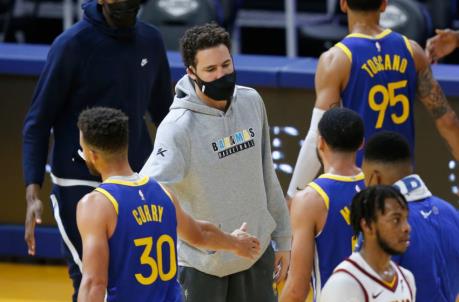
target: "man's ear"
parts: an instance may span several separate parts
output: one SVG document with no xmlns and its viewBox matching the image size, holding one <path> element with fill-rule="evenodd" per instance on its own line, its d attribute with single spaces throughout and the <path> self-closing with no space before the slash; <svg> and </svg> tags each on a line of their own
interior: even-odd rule
<svg viewBox="0 0 459 302">
<path fill-rule="evenodd" d="M 380 171 L 376 169 L 373 172 L 375 179 L 375 183 L 373 184 L 377 185 L 381 185 L 383 182 L 382 175 Z"/>
<path fill-rule="evenodd" d="M 192 70 L 195 68 L 190 66 L 186 68 L 187 75 L 192 79 L 196 81 L 197 79 L 195 70 Z"/>
<path fill-rule="evenodd" d="M 361 218 L 360 223 L 360 225 L 361 229 L 364 234 L 372 234 L 374 228 L 372 227 L 372 223 L 370 224 L 369 225 L 365 218 Z"/>
<path fill-rule="evenodd" d="M 388 5 L 388 0 L 383 0 L 380 7 L 379 12 L 382 13 L 385 11 Z"/>
<path fill-rule="evenodd" d="M 88 156 L 89 154 L 89 159 L 86 160 L 88 160 L 92 163 L 96 162 L 99 158 L 99 156 L 97 152 L 91 149 L 89 149 Z"/>
<path fill-rule="evenodd" d="M 370 186 L 378 185 L 382 184 L 382 176 L 381 172 L 377 169 L 376 169 L 371 165 L 365 161 L 365 158 L 362 166 L 365 173 L 365 184 L 367 187 Z"/>
<path fill-rule="evenodd" d="M 340 8 L 342 12 L 346 14 L 348 10 L 347 1 L 348 0 L 340 0 Z"/>
<path fill-rule="evenodd" d="M 322 153 L 324 149 L 326 144 L 324 139 L 319 133 L 317 136 L 317 149 L 321 151 Z"/>
</svg>

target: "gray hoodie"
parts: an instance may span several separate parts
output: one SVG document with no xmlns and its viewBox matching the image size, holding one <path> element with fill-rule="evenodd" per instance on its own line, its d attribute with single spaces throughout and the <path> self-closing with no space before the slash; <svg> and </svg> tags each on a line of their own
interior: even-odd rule
<svg viewBox="0 0 459 302">
<path fill-rule="evenodd" d="M 151 176 L 171 189 L 186 212 L 196 219 L 206 220 L 218 225 L 226 232 L 232 232 L 244 222 L 248 222 L 248 231 L 260 240 L 262 251 L 260 255 L 264 252 L 272 239 L 276 244 L 278 250 L 290 250 L 291 240 L 291 230 L 288 212 L 282 191 L 273 167 L 270 144 L 269 129 L 264 104 L 259 94 L 253 89 L 237 85 L 232 101 L 226 113 L 206 105 L 197 97 L 192 82 L 186 75 L 176 85 L 176 95 L 170 111 L 158 128 L 153 151 L 140 173 Z M 179 242 L 178 255 L 180 265 L 192 267 L 208 274 L 221 277 L 251 268 L 256 260 L 245 259 L 226 252 L 212 253 L 194 248 L 183 242 Z"/>
</svg>

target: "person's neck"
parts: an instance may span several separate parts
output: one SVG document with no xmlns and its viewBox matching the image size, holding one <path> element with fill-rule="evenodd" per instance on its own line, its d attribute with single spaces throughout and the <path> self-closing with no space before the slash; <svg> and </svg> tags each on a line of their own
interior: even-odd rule
<svg viewBox="0 0 459 302">
<path fill-rule="evenodd" d="M 102 174 L 101 175 L 102 181 L 104 181 L 110 177 L 117 176 L 130 176 L 134 174 L 134 172 L 127 161 L 126 162 L 120 163 L 111 163 L 98 171 Z"/>
<path fill-rule="evenodd" d="M 366 35 L 373 36 L 380 34 L 385 29 L 379 26 L 379 21 L 380 13 L 378 12 L 365 13 L 361 12 L 348 12 L 348 28 L 350 33 L 357 33 Z"/>
<path fill-rule="evenodd" d="M 212 99 L 203 93 L 196 83 L 194 83 L 196 93 L 199 99 L 205 104 L 210 107 L 226 112 L 228 103 L 229 102 L 225 100 L 223 101 L 217 101 Z"/>
<path fill-rule="evenodd" d="M 396 163 L 398 164 L 380 166 L 379 169 L 382 173 L 381 173 L 383 176 L 383 180 L 381 184 L 388 185 L 392 185 L 398 181 L 414 173 L 413 172 L 412 165 L 408 164 L 405 165 L 401 163 Z"/>
<path fill-rule="evenodd" d="M 378 274 L 380 278 L 386 281 L 390 282 L 392 279 L 394 271 L 390 263 L 391 255 L 388 254 L 379 247 L 375 241 L 374 245 L 364 241 L 364 245 L 360 251 L 360 254 L 369 266 Z"/>
<path fill-rule="evenodd" d="M 362 171 L 356 166 L 355 161 L 356 153 L 333 153 L 323 159 L 324 167 L 324 172 L 327 173 L 339 175 L 344 176 L 352 176 L 356 175 Z"/>
</svg>

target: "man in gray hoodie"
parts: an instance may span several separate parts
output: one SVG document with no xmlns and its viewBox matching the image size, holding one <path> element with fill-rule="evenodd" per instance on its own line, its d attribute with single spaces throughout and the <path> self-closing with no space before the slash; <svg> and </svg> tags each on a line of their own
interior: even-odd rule
<svg viewBox="0 0 459 302">
<path fill-rule="evenodd" d="M 219 226 L 224 230 L 232 230 L 243 222 L 248 222 L 248 231 L 260 240 L 261 254 L 253 261 L 222 252 L 215 252 L 197 249 L 181 241 L 178 246 L 179 276 L 187 301 L 218 301 L 276 301 L 273 289 L 273 276 L 277 282 L 284 280 L 290 257 L 291 231 L 287 207 L 272 163 L 268 122 L 263 100 L 254 89 L 235 85 L 235 73 L 232 60 L 229 34 L 214 23 L 189 29 L 181 39 L 181 51 L 187 73 L 176 85 L 176 95 L 170 111 L 159 127 L 156 135 L 154 150 L 141 172 L 152 177 L 169 188 L 180 201 L 183 208 L 196 219 L 207 220 Z"/>
</svg>

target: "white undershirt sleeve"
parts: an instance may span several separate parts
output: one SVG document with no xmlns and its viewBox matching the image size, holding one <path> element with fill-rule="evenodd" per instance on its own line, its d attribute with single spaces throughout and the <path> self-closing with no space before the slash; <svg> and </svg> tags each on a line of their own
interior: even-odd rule
<svg viewBox="0 0 459 302">
<path fill-rule="evenodd" d="M 302 146 L 300 150 L 290 184 L 287 193 L 291 198 L 298 191 L 304 189 L 317 175 L 320 169 L 321 165 L 316 152 L 318 132 L 318 124 L 320 120 L 325 112 L 324 110 L 318 108 L 314 108 L 313 111 L 309 130 Z"/>
</svg>

